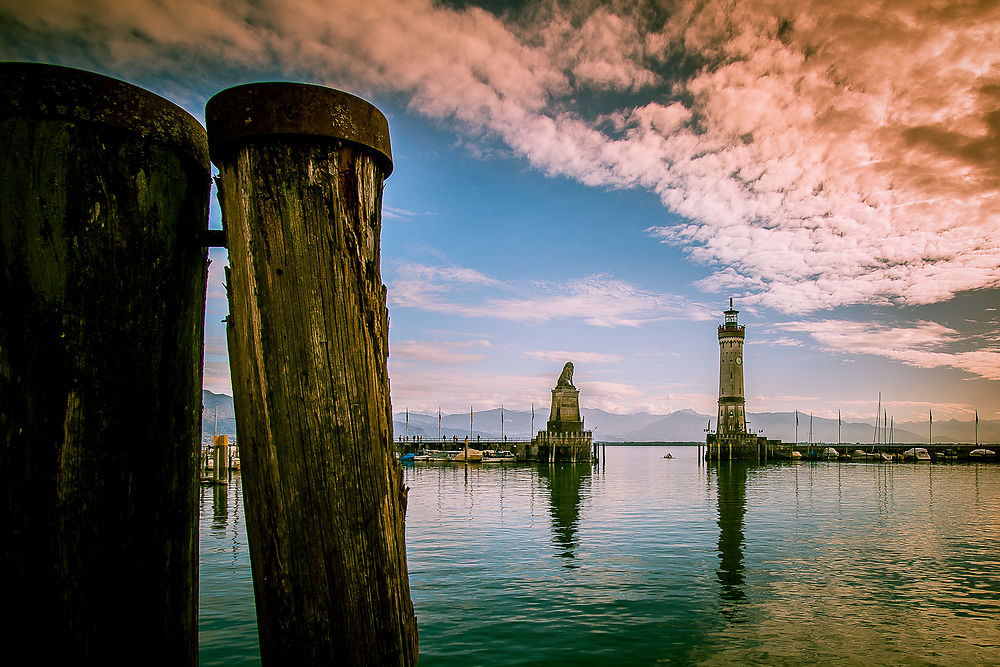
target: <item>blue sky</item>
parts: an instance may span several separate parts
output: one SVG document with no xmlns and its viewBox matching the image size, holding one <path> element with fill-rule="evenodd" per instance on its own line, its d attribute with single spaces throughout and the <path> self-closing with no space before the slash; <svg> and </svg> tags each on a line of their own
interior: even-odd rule
<svg viewBox="0 0 1000 667">
<path fill-rule="evenodd" d="M 718 388 L 717 322 L 732 296 L 746 325 L 746 393 L 750 412 L 790 410 L 871 419 L 878 391 L 896 420 L 961 418 L 1000 418 L 1000 118 L 1000 9 L 971 3 L 825 2 L 521 2 L 502 9 L 469 2 L 292 0 L 258 3 L 40 0 L 29 3 L 0 0 L 0 57 L 82 67 L 130 81 L 175 101 L 202 120 L 205 99 L 230 85 L 263 80 L 307 81 L 348 90 L 373 102 L 389 119 L 395 168 L 384 189 L 382 277 L 389 289 L 391 379 L 393 410 L 432 411 L 542 406 L 565 360 L 574 362 L 583 405 L 618 412 L 692 410 L 714 414 Z M 221 320 L 227 311 L 221 281 L 226 252 L 214 249 L 206 322 L 206 389 L 231 392 Z"/>
</svg>

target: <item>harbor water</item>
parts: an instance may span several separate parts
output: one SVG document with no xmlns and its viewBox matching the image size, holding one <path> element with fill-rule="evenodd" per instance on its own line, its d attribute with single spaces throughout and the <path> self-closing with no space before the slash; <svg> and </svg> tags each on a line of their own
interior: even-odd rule
<svg viewBox="0 0 1000 667">
<path fill-rule="evenodd" d="M 411 591 L 420 629 L 420 665 L 793 664 L 1000 664 L 1000 465 L 984 464 L 806 462 L 757 466 L 725 461 L 708 465 L 698 460 L 695 447 L 608 447 L 600 464 L 410 464 L 403 469 L 409 491 L 406 532 Z M 204 666 L 260 663 L 239 478 L 226 487 L 202 487 L 200 661 Z"/>
</svg>

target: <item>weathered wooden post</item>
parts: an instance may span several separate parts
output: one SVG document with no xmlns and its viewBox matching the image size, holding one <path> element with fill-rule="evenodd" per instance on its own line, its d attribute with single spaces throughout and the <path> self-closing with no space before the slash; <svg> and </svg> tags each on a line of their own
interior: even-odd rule
<svg viewBox="0 0 1000 667">
<path fill-rule="evenodd" d="M 214 481 L 218 483 L 224 482 L 228 477 L 228 452 L 229 448 L 228 441 L 228 435 L 222 435 L 213 437 L 214 457 Z"/>
<path fill-rule="evenodd" d="M 87 664 L 150 656 L 168 665 L 197 663 L 197 483 L 200 439 L 203 329 L 208 257 L 200 237 L 207 225 L 210 176 L 205 131 L 193 117 L 164 99 L 126 83 L 84 71 L 40 64 L 4 63 L 0 65 L 0 395 L 0 523 L 0 570 L 4 575 L 0 630 L 8 643 L 43 651 L 48 661 Z"/>
<path fill-rule="evenodd" d="M 213 160 L 219 169 L 218 186 L 230 256 L 228 335 L 247 521 L 262 657 L 266 664 L 414 665 L 417 658 L 417 628 L 409 593 L 404 540 L 405 491 L 400 467 L 392 453 L 392 429 L 387 362 L 388 319 L 380 273 L 381 202 L 383 181 L 392 169 L 387 122 L 375 106 L 343 92 L 302 84 L 264 83 L 229 88 L 208 101 L 206 114 Z"/>
</svg>

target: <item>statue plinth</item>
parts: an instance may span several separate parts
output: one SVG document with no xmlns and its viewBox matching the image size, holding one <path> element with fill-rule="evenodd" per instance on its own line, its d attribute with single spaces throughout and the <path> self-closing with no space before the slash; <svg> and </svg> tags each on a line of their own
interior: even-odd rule
<svg viewBox="0 0 1000 667">
<path fill-rule="evenodd" d="M 546 427 L 549 432 L 579 432 L 583 430 L 583 424 L 580 416 L 579 403 L 579 390 L 574 386 L 563 385 L 552 388 L 552 401 L 549 420 Z"/>
</svg>

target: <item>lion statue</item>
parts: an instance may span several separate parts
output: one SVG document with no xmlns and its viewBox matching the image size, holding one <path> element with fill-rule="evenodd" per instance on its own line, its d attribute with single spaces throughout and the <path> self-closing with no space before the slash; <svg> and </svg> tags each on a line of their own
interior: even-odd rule
<svg viewBox="0 0 1000 667">
<path fill-rule="evenodd" d="M 567 362 L 564 366 L 556 386 L 566 386 L 573 387 L 573 380 L 574 366 L 572 362 Z"/>
</svg>

